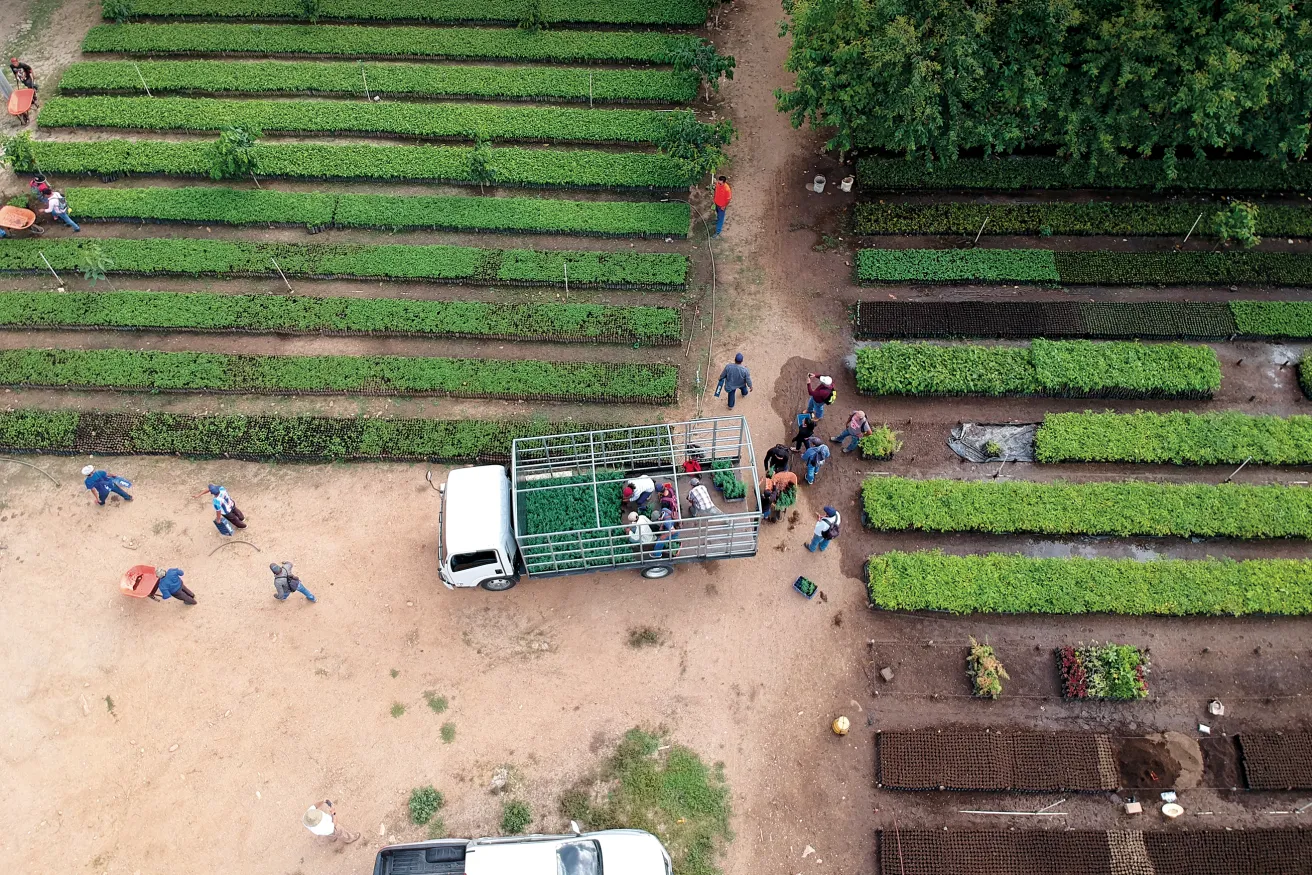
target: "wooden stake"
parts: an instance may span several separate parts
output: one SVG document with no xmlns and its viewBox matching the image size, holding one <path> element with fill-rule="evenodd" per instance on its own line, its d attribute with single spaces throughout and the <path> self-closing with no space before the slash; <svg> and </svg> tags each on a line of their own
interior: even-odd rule
<svg viewBox="0 0 1312 875">
<path fill-rule="evenodd" d="M 564 275 L 565 295 L 567 299 L 568 293 L 568 262 L 563 260 Z"/>
<path fill-rule="evenodd" d="M 54 276 L 61 287 L 65 285 L 44 254 L 44 252 L 39 250 L 39 254 L 40 254 L 47 267 Z"/>
<path fill-rule="evenodd" d="M 986 215 L 986 217 L 983 222 L 974 240 L 974 244 L 977 244 L 980 237 L 990 217 Z"/>
<path fill-rule="evenodd" d="M 1196 228 L 1203 217 L 1204 214 L 1199 214 L 1199 215 L 1191 227 L 1190 231 L 1187 234 L 1182 243 L 1182 245 L 1186 243 L 1193 232 Z"/>
<path fill-rule="evenodd" d="M 276 261 L 272 256 L 271 258 L 271 262 L 279 274 L 287 288 L 289 293 L 294 294 L 294 291 L 290 285 L 285 275 Z"/>
<path fill-rule="evenodd" d="M 362 78 L 366 99 L 372 101 L 372 99 L 367 84 L 367 77 L 362 62 L 358 62 Z"/>
<path fill-rule="evenodd" d="M 136 62 L 132 63 L 144 88 L 149 98 L 153 96 Z"/>
<path fill-rule="evenodd" d="M 1225 483 L 1230 483 L 1237 474 L 1241 472 L 1252 459 L 1251 454 L 1230 476 L 1226 478 Z"/>
<path fill-rule="evenodd" d="M 593 75 L 592 71 L 589 71 L 589 104 L 590 108 L 593 108 Z"/>
</svg>

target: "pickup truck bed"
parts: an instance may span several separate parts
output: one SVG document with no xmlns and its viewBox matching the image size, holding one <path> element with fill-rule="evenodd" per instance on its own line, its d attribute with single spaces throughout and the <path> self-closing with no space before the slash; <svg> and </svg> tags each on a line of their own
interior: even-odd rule
<svg viewBox="0 0 1312 875">
<path fill-rule="evenodd" d="M 382 849 L 377 857 L 373 875 L 465 875 L 466 843 L 457 841 L 450 843 L 428 848 L 399 847 Z"/>
</svg>

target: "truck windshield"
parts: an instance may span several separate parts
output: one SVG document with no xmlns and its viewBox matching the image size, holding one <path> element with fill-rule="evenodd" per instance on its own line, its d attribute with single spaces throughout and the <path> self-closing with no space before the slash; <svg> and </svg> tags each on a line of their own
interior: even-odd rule
<svg viewBox="0 0 1312 875">
<path fill-rule="evenodd" d="M 595 841 L 590 840 L 563 844 L 557 849 L 558 875 L 602 875 L 603 870 L 599 844 Z"/>
</svg>

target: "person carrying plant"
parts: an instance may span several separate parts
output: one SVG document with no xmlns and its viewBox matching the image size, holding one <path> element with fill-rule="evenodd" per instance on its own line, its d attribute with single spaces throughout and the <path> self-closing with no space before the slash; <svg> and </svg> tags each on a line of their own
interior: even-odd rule
<svg viewBox="0 0 1312 875">
<path fill-rule="evenodd" d="M 749 369 L 743 365 L 744 355 L 740 352 L 735 355 L 734 363 L 725 365 L 720 376 L 714 394 L 718 399 L 723 389 L 728 389 L 728 408 L 732 410 L 735 405 L 735 393 L 741 393 L 744 399 L 753 387 Z"/>
<path fill-rule="evenodd" d="M 818 417 L 808 411 L 797 415 L 796 419 L 797 425 L 797 432 L 793 439 L 794 452 L 803 452 L 808 445 L 818 424 Z"/>
<path fill-rule="evenodd" d="M 808 484 L 813 484 L 816 476 L 823 465 L 830 457 L 830 449 L 818 438 L 813 437 L 808 440 L 809 447 L 803 454 L 802 459 L 806 466 L 805 479 Z"/>
<path fill-rule="evenodd" d="M 785 444 L 777 444 L 764 455 L 763 464 L 766 475 L 770 476 L 779 471 L 788 471 L 791 459 L 791 452 Z"/>
<path fill-rule="evenodd" d="M 810 552 L 823 551 L 827 549 L 828 543 L 840 536 L 841 516 L 833 506 L 825 506 L 822 513 L 817 515 L 817 521 L 813 531 L 813 537 L 810 542 L 805 545 Z"/>
<path fill-rule="evenodd" d="M 713 197 L 717 217 L 716 228 L 714 236 L 719 237 L 724 225 L 726 211 L 732 198 L 732 192 L 726 176 L 720 175 L 715 183 Z"/>
<path fill-rule="evenodd" d="M 165 569 L 158 566 L 155 570 L 158 580 L 150 595 L 152 599 L 159 601 L 175 598 L 191 607 L 197 604 L 195 594 L 182 582 L 183 570 L 176 568 Z"/>
<path fill-rule="evenodd" d="M 791 487 L 795 487 L 798 483 L 798 478 L 796 474 L 788 471 L 782 471 L 762 479 L 760 484 L 762 489 L 768 489 L 782 493 L 782 492 Z"/>
<path fill-rule="evenodd" d="M 45 211 L 55 218 L 72 228 L 74 232 L 80 232 L 80 227 L 70 216 L 67 210 L 67 205 L 63 195 L 57 191 L 51 191 Z"/>
<path fill-rule="evenodd" d="M 809 373 L 807 380 L 808 403 L 806 412 L 813 415 L 817 420 L 823 418 L 825 407 L 833 403 L 836 397 L 836 391 L 833 387 L 833 380 L 831 376 Z"/>
<path fill-rule="evenodd" d="M 132 501 L 133 497 L 125 491 L 125 485 L 130 486 L 129 481 L 102 470 L 96 470 L 93 465 L 88 465 L 80 470 L 85 477 L 84 484 L 87 490 L 95 492 L 98 504 L 104 506 L 108 497 L 111 493 L 119 495 L 126 501 Z"/>
<path fill-rule="evenodd" d="M 873 433 L 873 429 L 864 411 L 854 409 L 850 416 L 845 429 L 838 435 L 830 440 L 841 445 L 847 438 L 847 445 L 843 447 L 843 453 L 849 453 L 856 449 L 859 444 L 860 439 Z"/>
</svg>

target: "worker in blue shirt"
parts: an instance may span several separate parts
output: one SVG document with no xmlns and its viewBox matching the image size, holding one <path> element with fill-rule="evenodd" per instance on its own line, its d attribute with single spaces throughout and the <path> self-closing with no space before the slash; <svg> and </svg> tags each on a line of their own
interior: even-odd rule
<svg viewBox="0 0 1312 875">
<path fill-rule="evenodd" d="M 830 450 L 820 439 L 812 437 L 807 443 L 814 442 L 802 455 L 802 459 L 806 466 L 805 480 L 809 484 L 813 484 L 817 473 L 830 456 Z"/>
<path fill-rule="evenodd" d="M 745 398 L 753 387 L 750 373 L 747 367 L 743 365 L 744 357 L 742 353 L 736 353 L 734 363 L 725 365 L 718 380 L 714 396 L 719 397 L 724 389 L 728 389 L 728 408 L 733 409 L 735 405 L 735 394 L 739 393 Z"/>
<path fill-rule="evenodd" d="M 94 491 L 97 495 L 99 505 L 103 506 L 110 492 L 117 494 L 127 501 L 132 501 L 133 499 L 118 482 L 122 479 L 103 470 L 97 470 L 91 465 L 86 465 L 81 472 L 85 477 L 84 483 L 87 490 Z"/>
<path fill-rule="evenodd" d="M 150 597 L 158 601 L 175 598 L 188 605 L 196 605 L 195 594 L 182 582 L 183 570 L 176 568 L 155 568 L 158 580 L 157 584 Z"/>
</svg>

